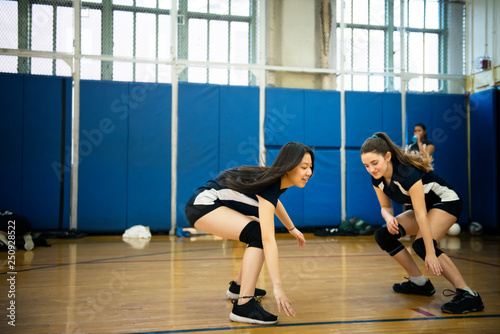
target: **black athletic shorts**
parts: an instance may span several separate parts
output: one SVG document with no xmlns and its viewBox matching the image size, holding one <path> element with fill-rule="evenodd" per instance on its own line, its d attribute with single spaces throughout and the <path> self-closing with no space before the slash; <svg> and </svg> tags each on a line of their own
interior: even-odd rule
<svg viewBox="0 0 500 334">
<path fill-rule="evenodd" d="M 444 211 L 454 216 L 458 219 L 460 216 L 462 212 L 463 206 L 463 201 L 461 199 L 457 200 L 448 202 L 441 202 L 435 203 L 429 206 L 427 206 L 427 211 L 430 211 L 432 209 L 439 209 Z M 405 207 L 409 210 L 413 210 L 413 206 L 412 205 L 408 205 Z"/>
<path fill-rule="evenodd" d="M 200 218 L 219 207 L 224 206 L 220 200 L 217 196 L 214 189 L 210 189 L 205 187 L 201 187 L 195 191 L 195 192 L 188 201 L 185 207 L 185 212 L 186 218 L 190 224 L 194 227 L 195 222 Z M 198 204 L 193 204 L 196 202 Z"/>
</svg>

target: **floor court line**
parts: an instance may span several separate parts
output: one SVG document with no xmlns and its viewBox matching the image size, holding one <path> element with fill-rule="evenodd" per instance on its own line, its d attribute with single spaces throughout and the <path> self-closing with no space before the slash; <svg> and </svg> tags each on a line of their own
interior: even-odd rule
<svg viewBox="0 0 500 334">
<path fill-rule="evenodd" d="M 156 262 L 179 262 L 202 261 L 214 261 L 233 260 L 237 259 L 241 260 L 243 257 L 218 257 L 216 258 L 202 258 L 180 259 L 149 260 L 140 260 L 135 261 L 119 260 L 112 260 L 104 259 L 98 260 L 84 261 L 75 264 L 100 264 L 123 263 L 133 263 L 142 262 L 140 263 L 149 262 L 151 263 Z M 296 259 L 319 258 L 329 258 L 352 257 L 356 257 L 385 256 L 385 254 L 353 254 L 351 255 L 342 255 L 320 256 L 310 255 L 312 256 L 280 256 L 280 258 L 285 259 Z M 48 267 L 62 265 L 68 265 L 70 264 L 42 263 L 40 264 L 31 264 L 27 265 L 21 264 L 16 266 L 41 266 Z M 146 256 L 144 255 L 133 255 L 129 257 L 132 258 L 138 256 Z M 164 254 L 162 253 L 154 254 L 147 254 L 152 255 Z"/>
<path fill-rule="evenodd" d="M 163 252 L 147 254 L 142 254 L 119 257 L 99 259 L 70 263 L 66 263 L 45 265 L 41 267 L 37 267 L 17 270 L 18 274 L 20 272 L 54 268 L 59 267 L 84 264 L 128 263 L 132 263 L 137 261 L 115 261 L 120 260 L 142 257 L 161 255 L 179 253 L 187 253 L 217 250 L 221 249 L 217 247 L 218 248 L 198 249 Z M 294 256 L 280 256 L 280 258 L 297 258 L 295 259 L 304 258 L 329 258 L 352 257 L 386 256 L 384 253 L 378 254 L 369 254 L 333 255 L 316 255 Z M 227 258 L 204 258 L 164 260 L 145 260 L 148 262 L 160 262 L 183 261 L 195 261 L 218 260 L 233 260 L 239 258 L 229 257 Z M 500 267 L 500 265 L 466 258 L 449 255 L 450 258 L 452 258 L 495 267 Z M 5 275 L 9 272 L 0 272 L 0 275 Z"/>
<path fill-rule="evenodd" d="M 184 253 L 202 251 L 211 251 L 220 249 L 219 246 L 218 248 L 202 249 L 176 251 L 163 252 L 147 254 L 141 254 L 128 256 L 109 258 L 89 260 L 87 261 L 82 261 L 70 263 L 65 263 L 57 264 L 41 267 L 32 268 L 17 270 L 17 273 L 28 271 L 38 270 L 45 269 L 49 269 L 59 267 L 75 265 L 84 264 L 90 264 L 105 261 L 111 261 L 119 259 L 133 258 L 138 257 L 142 257 L 160 255 L 178 253 Z M 8 272 L 1 272 L 0 275 L 4 275 L 8 274 Z"/>
<path fill-rule="evenodd" d="M 419 308 L 413 308 L 412 310 L 426 316 L 430 317 L 434 317 L 437 316 L 433 314 Z"/>
<path fill-rule="evenodd" d="M 253 325 L 237 327 L 229 327 L 207 328 L 175 330 L 147 332 L 135 332 L 135 334 L 160 334 L 183 333 L 209 332 L 218 331 L 227 331 L 247 329 L 272 328 L 272 327 L 281 328 L 288 327 L 311 326 L 358 324 L 380 323 L 397 322 L 422 321 L 450 320 L 455 319 L 469 319 L 492 318 L 500 318 L 500 314 L 493 314 L 491 315 L 462 315 L 442 317 L 411 318 L 391 319 L 373 319 L 363 320 L 341 321 L 317 322 L 291 323 L 292 324 L 264 325 Z"/>
<path fill-rule="evenodd" d="M 450 255 L 448 256 L 451 258 L 466 261 L 475 263 L 487 265 L 492 266 L 499 268 L 500 268 L 500 265 L 496 264 L 489 263 L 481 261 L 466 258 Z"/>
<path fill-rule="evenodd" d="M 156 260 L 133 261 L 121 260 L 123 259 L 170 254 L 177 252 L 163 252 L 159 253 L 134 255 L 123 257 L 113 258 L 97 259 L 72 263 L 52 264 L 33 264 L 33 266 L 42 266 L 18 270 L 17 272 L 29 271 L 43 269 L 48 269 L 72 265 L 89 264 L 106 264 L 115 263 L 156 262 L 173 262 L 178 261 L 182 262 L 187 261 L 205 261 L 209 260 L 214 261 L 219 261 L 241 259 L 241 257 L 211 258 L 176 259 Z M 332 255 L 318 256 L 314 255 L 310 256 L 281 256 L 280 258 L 296 259 L 319 258 L 336 258 L 345 257 L 349 258 L 362 257 L 368 257 L 372 256 L 376 257 L 381 256 L 385 256 L 385 254 L 352 254 L 350 255 Z M 496 267 L 500 267 L 500 266 L 495 264 L 458 257 L 453 257 L 462 260 Z M 213 250 L 218 250 L 219 248 L 214 249 L 188 250 L 179 251 L 179 253 Z M 1 274 L 8 274 L 8 272 L 0 273 Z"/>
</svg>

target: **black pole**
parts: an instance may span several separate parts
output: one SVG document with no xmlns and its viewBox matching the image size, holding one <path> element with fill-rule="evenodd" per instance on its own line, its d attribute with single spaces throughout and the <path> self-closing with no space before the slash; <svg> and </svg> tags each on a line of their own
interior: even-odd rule
<svg viewBox="0 0 500 334">
<path fill-rule="evenodd" d="M 66 125 L 65 127 L 66 119 L 66 78 L 62 78 L 62 89 L 61 94 L 62 100 L 61 135 L 61 158 L 60 181 L 60 188 L 59 211 L 59 230 L 63 230 L 64 198 L 64 185 L 65 163 L 65 131 Z"/>
</svg>

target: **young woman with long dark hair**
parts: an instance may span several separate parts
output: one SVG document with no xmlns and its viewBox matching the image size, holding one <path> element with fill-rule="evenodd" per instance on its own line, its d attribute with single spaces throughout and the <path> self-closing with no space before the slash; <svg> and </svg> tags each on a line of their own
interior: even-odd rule
<svg viewBox="0 0 500 334">
<path fill-rule="evenodd" d="M 461 214 L 463 203 L 453 186 L 434 172 L 429 154 L 406 153 L 399 147 L 384 133 L 379 132 L 365 141 L 361 148 L 361 159 L 372 178 L 372 182 L 381 207 L 381 213 L 387 224 L 376 231 L 375 238 L 380 247 L 390 255 L 405 269 L 409 277 L 408 281 L 393 285 L 394 292 L 430 296 L 436 292 L 429 279 L 425 278 L 408 251 L 398 239 L 406 235 L 416 235 L 412 247 L 417 255 L 425 261 L 425 267 L 437 276 L 443 275 L 455 288 L 456 292 L 449 290 L 455 297 L 449 302 L 441 306 L 442 313 L 464 313 L 483 310 L 484 306 L 478 293 L 470 289 L 456 266 L 446 254 L 437 247 L 437 243 L 442 239 Z M 410 209 L 395 217 L 392 202 L 406 205 Z"/>
<path fill-rule="evenodd" d="M 214 180 L 210 180 L 202 187 L 197 189 L 186 205 L 186 216 L 191 225 L 198 229 L 223 238 L 241 241 L 248 244 L 243 257 L 241 269 L 236 279 L 231 282 L 227 295 L 233 300 L 233 308 L 229 318 L 233 321 L 260 324 L 273 324 L 278 321 L 278 317 L 264 310 L 256 298 L 264 296 L 266 292 L 255 287 L 265 258 L 273 286 L 273 290 L 279 312 L 282 308 L 287 316 L 295 314 L 282 284 L 278 260 L 278 250 L 275 238 L 274 218 L 275 214 L 298 242 L 299 247 L 305 246 L 305 239 L 302 233 L 296 228 L 279 199 L 280 195 L 290 186 L 304 187 L 314 172 L 314 153 L 310 148 L 300 143 L 290 142 L 282 147 L 272 166 L 242 166 L 224 171 Z"/>
</svg>

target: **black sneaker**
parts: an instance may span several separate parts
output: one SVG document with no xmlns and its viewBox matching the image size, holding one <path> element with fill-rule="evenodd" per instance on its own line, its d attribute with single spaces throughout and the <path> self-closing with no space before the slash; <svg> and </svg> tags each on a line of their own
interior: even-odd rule
<svg viewBox="0 0 500 334">
<path fill-rule="evenodd" d="M 238 299 L 240 291 L 240 285 L 233 281 L 229 282 L 230 286 L 226 293 L 229 298 L 233 300 Z M 261 298 L 265 296 L 266 295 L 266 291 L 265 290 L 256 288 L 254 293 L 254 297 L 257 298 Z"/>
<path fill-rule="evenodd" d="M 417 285 L 412 282 L 409 280 L 405 282 L 393 285 L 393 289 L 395 292 L 409 294 L 413 294 L 427 296 L 431 296 L 435 293 L 435 289 L 429 279 L 427 279 L 427 282 L 422 286 Z"/>
<path fill-rule="evenodd" d="M 445 313 L 462 314 L 471 312 L 482 311 L 484 307 L 482 300 L 478 293 L 476 291 L 477 297 L 467 291 L 462 289 L 456 289 L 456 292 L 448 289 L 443 290 L 443 295 L 447 297 L 454 295 L 454 298 L 449 302 L 441 306 L 441 310 Z M 449 294 L 445 294 L 445 292 L 450 292 Z"/>
<path fill-rule="evenodd" d="M 238 305 L 238 300 L 233 300 L 233 307 L 232 311 L 229 316 L 230 320 L 235 322 L 239 322 L 253 324 L 260 324 L 265 325 L 276 324 L 278 321 L 278 317 L 264 310 L 259 301 L 252 297 L 248 302 L 242 305 Z"/>
</svg>

